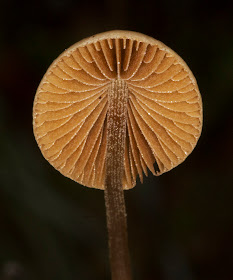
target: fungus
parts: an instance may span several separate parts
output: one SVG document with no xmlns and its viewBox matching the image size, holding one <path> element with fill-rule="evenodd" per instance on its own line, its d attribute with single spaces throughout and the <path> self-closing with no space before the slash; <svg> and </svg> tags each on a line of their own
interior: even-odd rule
<svg viewBox="0 0 233 280">
<path fill-rule="evenodd" d="M 35 97 L 33 111 L 33 119 L 34 135 L 43 155 L 53 167 L 65 176 L 85 186 L 104 190 L 109 241 L 111 271 L 113 280 L 131 280 L 130 261 L 128 247 L 126 214 L 123 190 L 131 189 L 135 186 L 137 175 L 143 182 L 143 173 L 147 176 L 148 169 L 155 175 L 159 175 L 172 169 L 184 161 L 194 148 L 200 135 L 202 126 L 202 101 L 196 81 L 192 73 L 186 64 L 176 53 L 159 41 L 139 33 L 127 31 L 111 31 L 96 35 L 78 42 L 63 52 L 52 64 L 44 76 L 39 86 Z"/>
</svg>

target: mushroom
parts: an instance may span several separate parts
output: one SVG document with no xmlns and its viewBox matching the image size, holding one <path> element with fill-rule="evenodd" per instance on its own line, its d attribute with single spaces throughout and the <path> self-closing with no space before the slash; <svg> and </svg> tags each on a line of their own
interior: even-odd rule
<svg viewBox="0 0 233 280">
<path fill-rule="evenodd" d="M 135 187 L 137 175 L 143 182 L 143 173 L 147 176 L 149 170 L 155 175 L 160 175 L 172 169 L 184 161 L 194 148 L 201 134 L 202 122 L 202 101 L 196 81 L 192 73 L 186 64 L 176 53 L 159 41 L 139 33 L 127 31 L 109 31 L 91 37 L 78 42 L 63 52 L 51 65 L 44 76 L 37 90 L 34 102 L 33 113 L 33 124 L 35 138 L 42 153 L 52 166 L 65 176 L 85 186 L 104 190 L 109 241 L 111 271 L 113 280 L 131 280 L 130 262 L 128 246 L 126 214 L 124 198 L 124 190 Z"/>
</svg>

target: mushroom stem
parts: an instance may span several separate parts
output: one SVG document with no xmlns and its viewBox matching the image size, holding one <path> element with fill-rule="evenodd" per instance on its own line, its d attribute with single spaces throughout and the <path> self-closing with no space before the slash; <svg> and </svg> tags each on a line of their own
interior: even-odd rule
<svg viewBox="0 0 233 280">
<path fill-rule="evenodd" d="M 112 82 L 109 91 L 109 107 L 107 119 L 107 147 L 106 170 L 105 193 L 105 199 L 107 222 L 109 241 L 109 251 L 112 279 L 113 280 L 130 280 L 131 278 L 130 258 L 129 253 L 128 244 L 127 223 L 124 196 L 124 192 L 122 182 L 124 171 L 124 157 L 126 134 L 127 107 L 128 93 L 127 87 L 124 81 L 116 80 Z"/>
</svg>

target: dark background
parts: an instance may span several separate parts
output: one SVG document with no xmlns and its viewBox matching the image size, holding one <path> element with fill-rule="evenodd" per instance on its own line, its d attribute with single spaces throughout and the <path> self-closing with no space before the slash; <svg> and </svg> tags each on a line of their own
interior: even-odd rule
<svg viewBox="0 0 233 280">
<path fill-rule="evenodd" d="M 202 135 L 192 154 L 180 166 L 158 178 L 150 174 L 142 186 L 139 182 L 133 190 L 125 192 L 128 216 L 129 239 L 134 279 L 139 280 L 233 280 L 233 108 L 233 5 L 225 1 L 140 1 L 93 1 L 51 0 L 34 2 L 10 1 L 0 3 L 0 280 L 45 280 L 110 279 L 105 218 L 104 197 L 102 191 L 86 188 L 64 177 L 50 166 L 42 156 L 33 136 L 32 127 L 32 106 L 35 93 L 40 81 L 50 64 L 65 48 L 86 37 L 108 30 L 123 29 L 141 32 L 160 40 L 177 52 L 187 63 L 195 75 L 203 98 L 204 114 L 204 123 Z"/>
</svg>

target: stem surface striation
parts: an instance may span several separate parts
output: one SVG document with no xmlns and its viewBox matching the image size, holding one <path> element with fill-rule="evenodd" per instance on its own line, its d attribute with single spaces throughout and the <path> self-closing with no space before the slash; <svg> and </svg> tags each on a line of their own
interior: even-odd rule
<svg viewBox="0 0 233 280">
<path fill-rule="evenodd" d="M 107 146 L 106 169 L 105 194 L 105 199 L 107 222 L 109 241 L 110 260 L 112 280 L 132 280 L 131 274 L 130 259 L 128 245 L 127 222 L 125 203 L 124 196 L 124 192 L 122 184 L 122 180 L 124 171 L 124 157 L 126 137 L 127 106 L 128 98 L 128 89 L 126 83 L 121 80 L 116 80 L 111 83 L 109 90 L 109 97 L 108 101 L 109 107 L 107 118 Z"/>
</svg>

